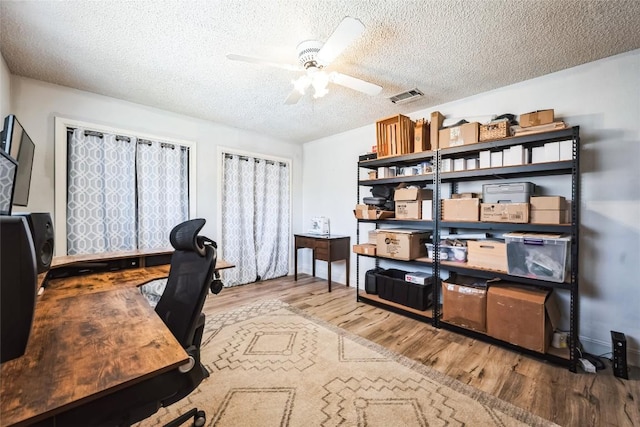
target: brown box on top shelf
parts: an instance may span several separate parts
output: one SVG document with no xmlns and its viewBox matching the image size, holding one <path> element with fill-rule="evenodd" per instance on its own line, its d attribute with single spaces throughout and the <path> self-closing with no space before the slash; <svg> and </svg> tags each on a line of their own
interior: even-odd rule
<svg viewBox="0 0 640 427">
<path fill-rule="evenodd" d="M 424 244 L 429 238 L 430 232 L 424 232 L 424 230 L 398 229 L 390 229 L 388 230 L 378 230 L 377 235 L 377 255 L 379 256 L 403 260 L 412 260 L 426 255 L 426 249 Z"/>
<path fill-rule="evenodd" d="M 475 222 L 479 220 L 479 216 L 480 198 L 461 198 L 457 199 L 442 199 L 442 221 L 466 221 Z"/>
<path fill-rule="evenodd" d="M 431 150 L 430 135 L 429 122 L 425 119 L 420 119 L 415 122 L 414 139 L 414 152 L 418 153 L 419 152 L 427 151 Z"/>
<path fill-rule="evenodd" d="M 430 138 L 431 150 L 435 150 L 439 148 L 439 129 L 441 128 L 444 121 L 444 117 L 439 111 L 435 111 L 431 113 L 430 120 Z"/>
<path fill-rule="evenodd" d="M 519 119 L 520 126 L 524 128 L 554 123 L 554 109 L 548 109 L 546 110 L 540 110 L 520 115 L 520 121 Z"/>
<path fill-rule="evenodd" d="M 497 271 L 507 273 L 508 269 L 508 265 L 506 243 L 500 241 L 490 240 L 483 240 L 475 241 L 469 240 L 467 243 L 468 252 L 467 257 L 467 266 Z"/>
<path fill-rule="evenodd" d="M 480 220 L 483 222 L 495 222 L 518 223 L 529 223 L 529 203 L 497 203 L 493 204 L 489 203 L 482 203 L 480 207 Z"/>
<path fill-rule="evenodd" d="M 510 135 L 510 127 L 508 121 L 499 121 L 501 122 L 490 123 L 486 125 L 481 125 L 479 129 L 479 141 L 482 142 L 492 140 L 505 138 Z"/>
<path fill-rule="evenodd" d="M 442 320 L 446 322 L 481 332 L 486 332 L 486 307 L 487 295 L 486 280 L 458 275 L 452 275 L 447 280 L 442 283 Z"/>
<path fill-rule="evenodd" d="M 408 154 L 413 152 L 414 134 L 414 123 L 409 117 L 402 115 L 398 115 L 380 120 L 376 122 L 377 147 L 377 158 Z"/>
<path fill-rule="evenodd" d="M 496 284 L 489 287 L 487 294 L 487 334 L 495 338 L 538 352 L 545 353 L 549 347 L 555 326 L 560 322 L 560 312 L 555 298 L 549 289 L 541 289 L 513 284 Z"/>
<path fill-rule="evenodd" d="M 531 206 L 531 210 L 567 210 L 567 203 L 565 197 L 561 196 L 531 196 L 530 199 Z"/>
<path fill-rule="evenodd" d="M 471 123 L 466 123 L 461 125 L 439 130 L 439 148 L 446 148 L 474 144 L 479 142 L 479 122 L 473 122 Z"/>
</svg>

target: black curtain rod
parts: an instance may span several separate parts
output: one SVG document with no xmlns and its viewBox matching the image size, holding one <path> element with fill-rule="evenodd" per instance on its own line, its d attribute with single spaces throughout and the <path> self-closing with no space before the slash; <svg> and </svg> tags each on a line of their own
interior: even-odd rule
<svg viewBox="0 0 640 427">
<path fill-rule="evenodd" d="M 266 164 L 273 165 L 278 164 L 283 167 L 287 167 L 287 163 L 270 160 L 261 159 L 257 158 L 253 158 L 246 156 L 241 155 L 237 155 L 237 157 L 241 160 L 246 161 L 250 161 L 248 160 L 253 159 L 255 163 L 260 163 L 260 162 L 265 160 Z M 225 154 L 225 158 L 229 159 L 233 159 L 234 158 L 234 154 L 228 153 L 223 153 Z"/>
<path fill-rule="evenodd" d="M 104 135 L 102 132 L 87 130 L 84 131 L 85 136 L 96 136 L 102 139 Z M 122 141 L 131 142 L 131 137 L 116 135 L 116 141 Z M 140 144 L 152 145 L 153 141 L 145 139 L 138 138 L 137 141 Z M 160 145 L 162 148 L 166 148 L 175 149 L 176 145 L 168 143 L 161 142 Z M 77 128 L 68 127 L 67 130 L 68 133 L 72 133 Z M 189 150 L 189 147 L 180 145 L 179 147 L 183 150 Z"/>
</svg>

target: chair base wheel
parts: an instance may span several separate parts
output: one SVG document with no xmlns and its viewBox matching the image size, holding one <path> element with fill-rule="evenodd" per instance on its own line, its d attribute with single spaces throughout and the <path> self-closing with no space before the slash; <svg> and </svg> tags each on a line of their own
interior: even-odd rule
<svg viewBox="0 0 640 427">
<path fill-rule="evenodd" d="M 198 411 L 194 417 L 194 426 L 197 427 L 203 427 L 206 421 L 206 416 L 204 411 Z"/>
</svg>

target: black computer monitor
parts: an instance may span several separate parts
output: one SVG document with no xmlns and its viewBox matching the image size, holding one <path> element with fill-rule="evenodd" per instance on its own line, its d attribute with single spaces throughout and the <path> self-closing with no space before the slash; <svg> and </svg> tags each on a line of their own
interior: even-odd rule
<svg viewBox="0 0 640 427">
<path fill-rule="evenodd" d="M 17 162 L 4 151 L 0 150 L 0 215 L 11 215 L 11 211 L 14 192 L 17 169 Z"/>
<path fill-rule="evenodd" d="M 35 145 L 31 139 L 17 119 L 15 115 L 11 114 L 5 118 L 3 136 L 0 147 L 18 162 L 17 174 L 15 180 L 15 188 L 13 198 L 13 205 L 27 206 L 29 194 Z"/>
</svg>

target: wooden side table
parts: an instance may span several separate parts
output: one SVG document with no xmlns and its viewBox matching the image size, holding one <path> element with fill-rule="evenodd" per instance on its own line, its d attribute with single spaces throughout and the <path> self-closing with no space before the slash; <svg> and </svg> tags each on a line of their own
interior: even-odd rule
<svg viewBox="0 0 640 427">
<path fill-rule="evenodd" d="M 328 273 L 327 277 L 328 283 L 328 291 L 331 292 L 331 264 L 335 261 L 346 260 L 346 286 L 349 286 L 350 248 L 350 236 L 302 234 L 295 234 L 295 245 L 294 280 L 297 280 L 298 254 L 298 249 L 303 248 L 307 248 L 312 249 L 313 262 L 312 265 L 312 271 L 314 278 L 316 272 L 315 268 L 316 260 L 322 260 L 327 262 L 328 268 Z"/>
</svg>

